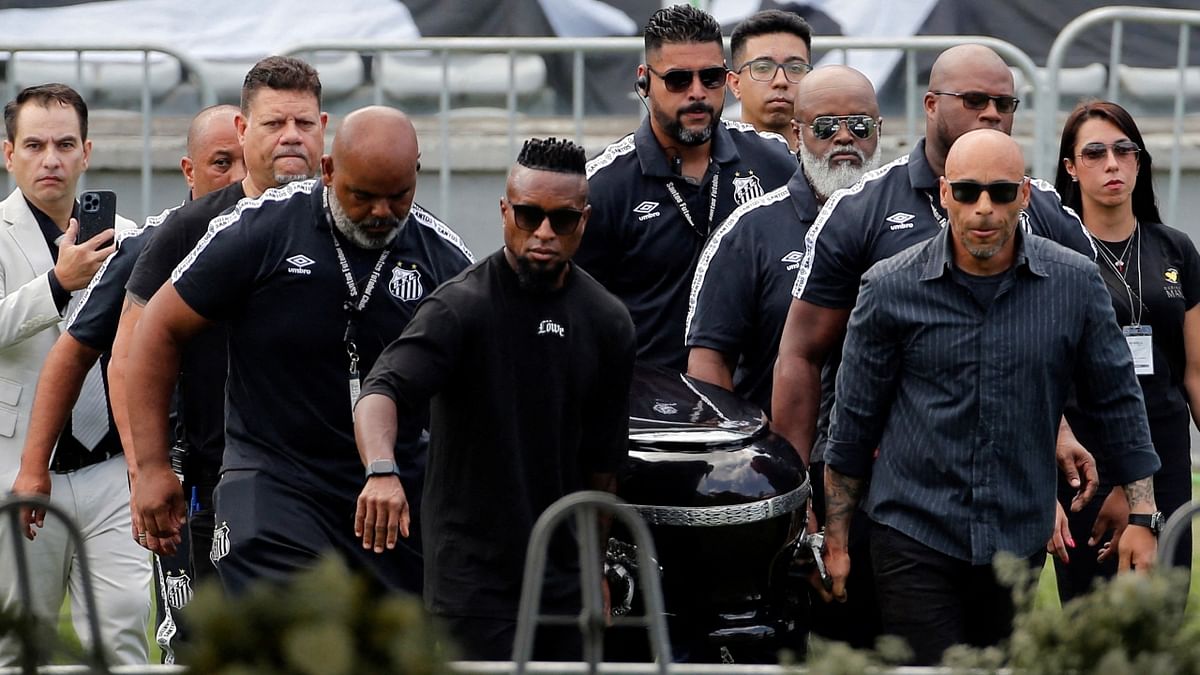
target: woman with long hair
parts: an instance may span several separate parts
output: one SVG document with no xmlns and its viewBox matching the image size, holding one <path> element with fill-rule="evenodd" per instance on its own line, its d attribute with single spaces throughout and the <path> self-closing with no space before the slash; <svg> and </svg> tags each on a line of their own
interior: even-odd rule
<svg viewBox="0 0 1200 675">
<path fill-rule="evenodd" d="M 1127 111 L 1113 102 L 1094 101 L 1081 104 L 1068 117 L 1061 138 L 1056 186 L 1065 204 L 1077 211 L 1095 244 L 1100 272 L 1110 292 L 1116 316 L 1130 344 L 1136 372 L 1143 391 L 1152 440 L 1163 464 L 1154 476 L 1155 502 L 1166 518 L 1191 498 L 1190 422 L 1200 423 L 1200 257 L 1188 235 L 1161 223 L 1152 182 L 1152 160 L 1137 125 Z M 1075 546 L 1068 563 L 1055 559 L 1060 596 L 1064 600 L 1089 590 L 1096 576 L 1112 576 L 1116 567 L 1116 543 L 1128 521 L 1128 507 L 1122 488 L 1105 484 L 1103 457 L 1098 458 L 1102 489 L 1080 513 L 1067 513 Z M 1098 447 L 1086 411 L 1069 406 L 1066 415 L 1079 441 L 1086 447 Z M 1190 566 L 1192 542 L 1188 536 L 1176 552 L 1175 565 Z M 1059 502 L 1067 508 L 1072 491 L 1063 482 Z"/>
</svg>

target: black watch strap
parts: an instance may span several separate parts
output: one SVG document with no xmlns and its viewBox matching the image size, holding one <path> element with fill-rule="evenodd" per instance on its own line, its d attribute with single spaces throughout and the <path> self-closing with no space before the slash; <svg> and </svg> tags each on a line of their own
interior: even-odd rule
<svg viewBox="0 0 1200 675">
<path fill-rule="evenodd" d="M 395 461 L 388 459 L 377 459 L 370 462 L 366 468 L 365 477 L 368 479 L 374 476 L 389 475 L 399 475 L 399 471 Z"/>
<path fill-rule="evenodd" d="M 1145 514 L 1131 513 L 1128 520 L 1129 524 L 1148 528 L 1157 537 L 1160 533 L 1165 520 L 1161 512 L 1155 512 L 1151 514 Z"/>
</svg>

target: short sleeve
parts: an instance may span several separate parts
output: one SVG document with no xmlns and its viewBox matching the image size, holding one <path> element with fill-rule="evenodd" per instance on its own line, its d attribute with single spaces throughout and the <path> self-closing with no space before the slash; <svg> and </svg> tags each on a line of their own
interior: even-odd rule
<svg viewBox="0 0 1200 675">
<path fill-rule="evenodd" d="M 1185 299 L 1185 309 L 1189 310 L 1200 302 L 1200 254 L 1191 238 L 1181 233 L 1181 254 L 1184 266 L 1182 277 L 1182 286 Z"/>
<path fill-rule="evenodd" d="M 860 278 L 865 271 L 862 262 L 865 253 L 862 235 L 863 223 L 851 213 L 855 208 L 840 197 L 846 193 L 836 193 L 824 206 L 805 237 L 805 252 L 792 292 L 793 297 L 823 307 L 834 309 L 849 309 L 855 305 Z"/>
<path fill-rule="evenodd" d="M 84 291 L 82 297 L 69 321 L 67 330 L 78 341 L 91 348 L 101 352 L 107 352 L 111 349 L 116 333 L 125 296 L 125 288 L 150 232 L 128 238 L 122 242 L 120 248 L 104 262 Z"/>
<path fill-rule="evenodd" d="M 136 263 L 133 268 L 126 286 L 129 293 L 142 300 L 148 301 L 161 286 L 169 281 L 173 270 L 192 247 L 184 245 L 187 234 L 186 220 L 180 217 L 169 218 L 149 235 L 149 239 L 144 245 Z"/>
<path fill-rule="evenodd" d="M 273 226 L 260 217 L 253 220 L 231 220 L 211 228 L 182 260 L 170 275 L 169 279 L 183 300 L 196 312 L 210 320 L 220 320 L 227 317 L 232 307 L 240 303 L 248 296 L 261 268 Z"/>
<path fill-rule="evenodd" d="M 752 250 L 748 250 L 744 229 L 735 226 L 723 235 L 720 231 L 710 240 L 701 254 L 693 282 L 686 332 L 686 346 L 710 348 L 728 354 L 739 354 L 753 319 L 754 308 L 758 306 L 756 283 L 757 258 Z"/>
</svg>

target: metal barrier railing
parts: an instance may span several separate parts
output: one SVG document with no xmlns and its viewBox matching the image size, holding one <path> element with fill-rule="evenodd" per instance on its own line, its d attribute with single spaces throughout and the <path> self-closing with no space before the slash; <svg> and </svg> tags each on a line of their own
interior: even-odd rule
<svg viewBox="0 0 1200 675">
<path fill-rule="evenodd" d="M 583 658 L 589 673 L 597 673 L 603 660 L 603 634 L 606 624 L 600 586 L 603 573 L 598 514 L 603 511 L 627 527 L 637 549 L 639 583 L 644 601 L 644 615 L 640 617 L 614 617 L 609 620 L 612 626 L 632 625 L 647 628 L 655 662 L 653 672 L 666 675 L 672 655 L 666 624 L 664 603 L 658 573 L 656 552 L 649 528 L 634 509 L 609 492 L 581 491 L 564 496 L 546 508 L 534 524 L 528 543 L 513 651 L 516 675 L 522 675 L 529 669 L 536 627 L 540 623 L 555 625 L 578 625 L 583 635 Z M 541 615 L 540 600 L 550 538 L 569 516 L 575 516 L 576 533 L 581 561 L 580 566 L 582 609 L 578 616 Z"/>
<path fill-rule="evenodd" d="M 1108 75 L 1107 98 L 1113 101 L 1119 101 L 1118 75 L 1125 23 L 1179 25 L 1179 37 L 1177 63 L 1178 78 L 1174 98 L 1172 132 L 1176 141 L 1172 145 L 1168 190 L 1167 222 L 1175 225 L 1182 170 L 1182 153 L 1179 141 L 1182 137 L 1186 94 L 1186 71 L 1189 59 L 1189 35 L 1191 26 L 1200 26 L 1200 11 L 1122 6 L 1114 6 L 1095 9 L 1084 13 L 1070 22 L 1059 32 L 1048 54 L 1044 81 L 1038 83 L 1040 92 L 1044 92 L 1044 98 L 1039 96 L 1037 114 L 1038 137 L 1048 141 L 1054 137 L 1059 87 L 1059 77 L 1067 51 L 1083 32 L 1094 27 L 1108 23 L 1112 24 Z M 1034 165 L 1036 173 L 1051 180 L 1056 170 L 1056 153 L 1052 150 L 1037 156 Z"/>
<path fill-rule="evenodd" d="M 83 536 L 66 511 L 45 497 L 35 496 L 11 496 L 0 502 L 0 518 L 7 510 L 12 540 L 10 544 L 13 548 L 19 593 L 22 604 L 18 629 L 18 637 L 21 643 L 21 672 L 25 675 L 35 675 L 42 656 L 38 641 L 45 640 L 34 633 L 39 624 L 33 610 L 32 592 L 29 567 L 19 514 L 22 507 L 45 509 L 48 515 L 59 520 L 74 548 L 77 563 L 80 567 L 81 585 L 89 624 L 90 646 L 88 657 L 88 667 L 97 673 L 109 673 L 108 666 L 104 654 L 99 625 L 98 610 L 90 570 L 90 565 Z"/>
<path fill-rule="evenodd" d="M 152 178 L 151 138 L 152 132 L 152 110 L 150 53 L 160 53 L 175 58 L 187 69 L 189 77 L 194 78 L 200 92 L 201 106 L 216 104 L 216 94 L 205 78 L 198 60 L 185 53 L 167 45 L 150 42 L 133 44 L 121 43 L 84 42 L 74 39 L 67 41 L 25 41 L 5 37 L 0 43 L 0 50 L 15 55 L 22 52 L 76 52 L 76 79 L 84 83 L 83 52 L 142 52 L 141 126 L 142 144 L 141 167 L 141 206 L 143 214 L 149 214 L 151 210 Z M 5 102 L 16 98 L 15 83 L 10 75 L 5 84 Z M 13 177 L 9 175 L 7 193 L 14 189 Z"/>
<path fill-rule="evenodd" d="M 505 53 L 509 58 L 506 110 L 508 118 L 508 156 L 516 157 L 517 97 L 513 87 L 515 59 L 522 54 L 572 53 L 572 119 L 576 142 L 583 142 L 584 126 L 585 56 L 595 54 L 642 54 L 643 40 L 637 37 L 591 38 L 520 37 L 457 38 L 421 38 L 405 42 L 361 40 L 323 40 L 299 43 L 282 50 L 282 54 L 297 55 L 322 51 L 354 51 L 379 57 L 386 53 L 413 51 L 437 53 L 441 64 L 443 83 L 439 97 L 439 178 L 440 194 L 439 215 L 451 220 L 450 89 L 448 83 L 450 54 Z M 1029 82 L 1037 82 L 1035 64 L 1027 54 L 1009 42 L 985 36 L 921 36 L 882 38 L 814 36 L 812 52 L 867 50 L 901 50 L 905 56 L 905 86 L 906 133 L 910 144 L 924 133 L 921 101 L 924 93 L 919 87 L 916 54 L 923 52 L 940 51 L 960 44 L 981 44 L 992 48 L 1011 65 L 1021 70 Z M 1034 143 L 1034 162 L 1040 161 L 1045 143 L 1035 128 Z M 384 103 L 383 83 L 376 77 L 373 83 L 373 96 L 376 103 Z"/>
</svg>

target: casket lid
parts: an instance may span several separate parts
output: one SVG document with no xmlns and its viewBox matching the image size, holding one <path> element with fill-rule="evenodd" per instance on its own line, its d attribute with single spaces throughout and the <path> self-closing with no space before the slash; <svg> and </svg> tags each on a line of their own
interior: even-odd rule
<svg viewBox="0 0 1200 675">
<path fill-rule="evenodd" d="M 639 363 L 635 367 L 630 399 L 630 441 L 646 443 L 668 442 L 675 443 L 720 444 L 747 440 L 763 432 L 766 426 L 766 416 L 759 408 L 727 390 L 677 372 Z"/>
</svg>

